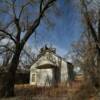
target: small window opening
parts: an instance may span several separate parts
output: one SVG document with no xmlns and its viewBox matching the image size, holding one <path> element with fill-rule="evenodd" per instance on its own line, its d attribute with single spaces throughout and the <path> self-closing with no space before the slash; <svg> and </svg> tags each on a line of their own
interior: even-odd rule
<svg viewBox="0 0 100 100">
<path fill-rule="evenodd" d="M 36 74 L 32 74 L 32 82 L 35 82 L 36 78 Z"/>
</svg>

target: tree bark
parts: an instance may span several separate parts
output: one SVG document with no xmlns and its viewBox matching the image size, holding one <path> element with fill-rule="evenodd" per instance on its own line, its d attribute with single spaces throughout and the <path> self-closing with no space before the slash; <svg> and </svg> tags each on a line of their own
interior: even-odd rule
<svg viewBox="0 0 100 100">
<path fill-rule="evenodd" d="M 14 55 L 13 56 L 11 63 L 9 67 L 9 69 L 7 73 L 6 75 L 5 73 L 5 75 L 2 82 L 3 84 L 2 83 L 2 88 L 0 90 L 0 96 L 3 97 L 11 97 L 15 95 L 14 92 L 15 76 L 17 67 L 19 63 L 19 59 L 22 48 L 21 49 L 19 44 L 17 47 L 16 45 L 16 50 Z"/>
</svg>

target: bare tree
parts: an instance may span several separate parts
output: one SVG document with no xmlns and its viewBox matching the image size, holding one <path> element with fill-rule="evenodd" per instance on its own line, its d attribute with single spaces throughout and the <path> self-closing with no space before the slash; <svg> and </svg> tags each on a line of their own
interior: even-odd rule
<svg viewBox="0 0 100 100">
<path fill-rule="evenodd" d="M 34 35 L 34 33 L 39 25 L 40 25 L 41 20 L 44 16 L 47 10 L 53 5 L 56 0 L 25 0 L 24 2 L 21 0 L 3 0 L 5 1 L 0 1 L 0 4 L 2 7 L 0 11 L 3 13 L 5 13 L 8 18 L 8 21 L 4 21 L 0 28 L 0 35 L 3 39 L 5 37 L 11 39 L 11 40 L 14 44 L 14 52 L 13 56 L 11 60 L 10 66 L 7 74 L 4 79 L 5 80 L 1 89 L 0 90 L 0 95 L 3 96 L 7 97 L 14 96 L 14 91 L 15 75 L 17 67 L 19 63 L 19 59 L 21 52 L 23 49 L 25 44 L 28 40 L 33 33 Z M 33 13 L 37 10 L 38 10 L 38 13 Z M 33 6 L 38 5 L 35 7 Z M 2 21 L 2 16 L 1 19 Z M 22 36 L 23 34 L 23 38 Z M 34 10 L 35 8 L 35 11 Z"/>
<path fill-rule="evenodd" d="M 99 59 L 100 55 L 100 10 L 98 7 L 97 11 L 98 10 L 97 12 L 95 11 L 94 13 L 96 14 L 97 13 L 97 16 L 91 16 L 90 13 L 92 13 L 93 15 L 93 9 L 92 12 L 89 11 L 88 4 L 86 4 L 85 0 L 81 0 L 82 10 L 85 20 L 87 28 L 89 33 L 92 37 L 95 43 L 97 51 L 97 56 L 98 54 L 97 59 L 97 63 L 98 65 L 96 66 L 100 66 L 100 62 L 99 64 L 100 60 L 100 57 Z"/>
<path fill-rule="evenodd" d="M 74 43 L 73 46 L 73 58 L 75 59 L 75 63 L 79 65 L 77 66 L 82 66 L 83 69 L 85 73 L 85 76 L 89 76 L 91 81 L 91 84 L 92 82 L 94 86 L 98 89 L 99 86 L 100 88 L 100 80 L 99 82 L 100 78 L 99 76 L 100 72 L 100 36 L 99 38 L 100 32 L 100 8 L 99 10 L 97 6 L 98 5 L 95 5 L 97 8 L 94 8 L 94 3 L 92 0 L 90 0 L 90 2 L 86 1 L 88 0 L 80 0 L 81 4 L 81 9 L 83 17 L 84 23 L 83 21 L 84 27 L 84 33 L 82 33 L 82 35 L 78 41 L 79 42 Z"/>
</svg>

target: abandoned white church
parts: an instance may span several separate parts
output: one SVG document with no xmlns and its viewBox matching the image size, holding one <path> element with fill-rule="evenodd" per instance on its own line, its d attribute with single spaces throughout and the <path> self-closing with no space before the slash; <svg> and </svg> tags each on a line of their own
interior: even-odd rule
<svg viewBox="0 0 100 100">
<path fill-rule="evenodd" d="M 73 66 L 72 64 L 68 62 L 64 59 L 56 54 L 56 49 L 54 48 L 49 48 L 46 46 L 42 48 L 41 47 L 40 51 L 39 55 L 38 55 L 36 60 L 32 66 L 31 65 L 30 72 L 30 83 L 31 85 L 44 86 L 48 86 L 57 85 L 61 83 L 65 84 L 69 81 L 67 80 L 72 80 L 74 79 Z"/>
</svg>

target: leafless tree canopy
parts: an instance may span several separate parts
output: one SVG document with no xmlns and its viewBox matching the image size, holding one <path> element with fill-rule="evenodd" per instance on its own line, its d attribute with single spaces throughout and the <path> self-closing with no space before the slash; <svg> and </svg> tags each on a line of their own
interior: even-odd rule
<svg viewBox="0 0 100 100">
<path fill-rule="evenodd" d="M 99 4 L 100 4 L 99 0 L 97 4 L 96 0 L 94 3 L 93 0 L 90 0 L 89 2 L 86 0 L 80 0 L 81 9 L 82 17 L 84 22 L 81 23 L 84 25 L 84 31 L 81 36 L 80 38 L 81 39 L 77 41 L 79 42 L 74 43 L 72 47 L 73 47 L 73 52 L 74 52 L 73 56 L 74 56 L 73 58 L 75 59 L 75 63 L 79 66 L 81 66 L 84 71 L 86 77 L 87 77 L 92 81 L 90 82 L 94 84 L 92 85 L 98 89 L 99 89 L 100 85 L 100 80 L 99 82 L 100 78 L 99 76 L 100 72 L 100 13 Z"/>
<path fill-rule="evenodd" d="M 13 96 L 14 94 L 14 81 L 16 70 L 18 66 L 20 59 L 19 60 L 22 51 L 24 47 L 24 46 L 32 34 L 34 34 L 37 28 L 40 24 L 41 20 L 46 16 L 47 10 L 53 6 L 56 0 L 1 0 L 0 3 L 0 37 L 0 42 L 3 39 L 9 39 L 9 40 L 12 44 L 12 46 L 10 47 L 6 44 L 7 45 L 2 45 L 1 43 L 1 47 L 6 48 L 6 50 L 11 50 L 9 51 L 13 52 L 9 66 L 8 74 L 5 77 L 6 80 L 5 81 L 3 84 L 4 85 L 0 90 L 3 92 L 0 92 L 0 95 L 3 96 Z M 23 52 L 26 52 L 26 54 L 28 53 L 24 50 Z M 9 81 L 6 81 L 7 80 Z"/>
</svg>

